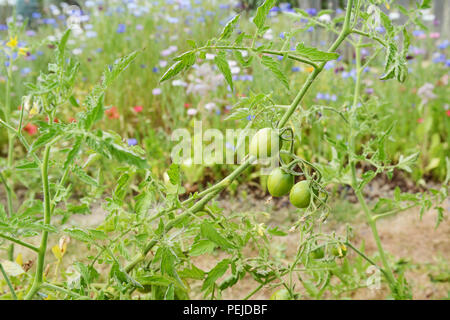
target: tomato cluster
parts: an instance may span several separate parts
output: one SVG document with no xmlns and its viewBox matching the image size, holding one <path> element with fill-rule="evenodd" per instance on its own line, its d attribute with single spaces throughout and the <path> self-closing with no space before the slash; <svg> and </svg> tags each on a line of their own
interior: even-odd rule
<svg viewBox="0 0 450 320">
<path fill-rule="evenodd" d="M 283 167 L 274 169 L 269 176 L 267 185 L 269 193 L 274 197 L 281 197 L 286 195 L 289 193 L 290 202 L 297 208 L 308 208 L 311 201 L 311 182 L 308 180 L 301 181 L 294 185 L 295 182 L 294 175 L 290 174 L 288 169 Z M 265 159 L 274 155 L 277 150 L 273 149 L 278 147 L 281 150 L 282 140 L 280 135 L 277 130 L 270 128 L 264 128 L 259 130 L 252 139 L 250 145 L 250 155 L 258 159 Z"/>
</svg>

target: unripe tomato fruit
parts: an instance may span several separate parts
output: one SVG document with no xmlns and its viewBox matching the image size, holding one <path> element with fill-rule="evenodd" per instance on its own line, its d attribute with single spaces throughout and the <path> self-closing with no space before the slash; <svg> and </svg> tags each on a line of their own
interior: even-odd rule
<svg viewBox="0 0 450 320">
<path fill-rule="evenodd" d="M 270 300 L 290 300 L 290 295 L 287 289 L 283 288 L 275 292 L 271 295 Z"/>
<path fill-rule="evenodd" d="M 309 188 L 309 182 L 305 180 L 299 182 L 293 186 L 290 192 L 290 201 L 295 207 L 300 208 L 306 208 L 308 207 L 310 203 L 311 195 Z"/>
<path fill-rule="evenodd" d="M 324 258 L 325 255 L 323 247 L 320 247 L 310 252 L 310 258 L 316 260 Z"/>
<path fill-rule="evenodd" d="M 335 244 L 331 249 L 331 253 L 336 257 L 342 258 L 346 256 L 347 252 L 347 247 L 343 244 Z"/>
<path fill-rule="evenodd" d="M 267 184 L 268 190 L 271 195 L 275 197 L 280 197 L 285 195 L 289 193 L 294 184 L 294 176 L 290 174 L 285 172 L 280 168 L 275 168 L 269 176 Z"/>
<path fill-rule="evenodd" d="M 250 144 L 250 155 L 260 159 L 270 158 L 277 150 L 272 150 L 272 147 L 277 147 L 276 143 L 278 142 L 278 149 L 282 148 L 281 147 L 280 138 L 275 129 L 269 128 L 263 128 L 256 133 L 253 137 Z"/>
</svg>

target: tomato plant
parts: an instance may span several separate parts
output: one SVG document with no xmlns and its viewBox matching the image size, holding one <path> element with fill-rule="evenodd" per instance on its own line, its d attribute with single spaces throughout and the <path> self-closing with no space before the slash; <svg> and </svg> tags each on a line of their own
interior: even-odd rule
<svg viewBox="0 0 450 320">
<path fill-rule="evenodd" d="M 392 3 L 384 0 L 347 0 L 345 13 L 323 22 L 326 11 L 315 17 L 301 10 L 289 13 L 295 20 L 307 19 L 307 28 L 296 27 L 284 33 L 281 41 L 266 41 L 268 31 L 267 18 L 276 1 L 266 0 L 257 10 L 248 31 L 238 28 L 242 17 L 238 14 L 226 24 L 218 36 L 204 43 L 188 42 L 190 49 L 177 57 L 160 79 L 163 83 L 191 69 L 197 61 L 214 63 L 222 74 L 230 90 L 234 90 L 233 76 L 227 58 L 232 54 L 243 69 L 256 64 L 281 83 L 284 89 L 282 96 L 291 99 L 290 105 L 277 104 L 273 93 L 250 94 L 230 110 L 229 120 L 249 119 L 246 127 L 259 129 L 251 140 L 249 153 L 225 178 L 201 191 L 187 192 L 183 185 L 183 171 L 192 171 L 193 166 L 172 164 L 161 179 L 152 171 L 142 149 L 132 143 L 127 145 L 119 134 L 99 126 L 106 112 L 109 118 L 123 121 L 115 109 L 105 107 L 106 91 L 132 64 L 141 52 L 137 51 L 117 60 L 106 68 L 102 78 L 81 103 L 73 96 L 80 64 L 67 48 L 70 30 L 50 46 L 55 48 L 55 55 L 47 70 L 27 87 L 28 93 L 23 99 L 23 107 L 13 117 L 10 101 L 12 58 L 8 67 L 5 105 L 0 125 L 8 134 L 7 162 L 0 174 L 7 201 L 6 211 L 0 210 L 0 237 L 8 242 L 9 262 L 0 264 L 11 298 L 33 299 L 51 294 L 72 299 L 132 299 L 138 291 L 153 299 L 188 299 L 191 292 L 189 281 L 201 281 L 200 290 L 204 298 L 219 299 L 223 292 L 249 275 L 258 285 L 245 298 L 250 298 L 265 286 L 285 287 L 273 294 L 274 299 L 297 298 L 295 276 L 311 297 L 321 298 L 326 290 L 334 291 L 335 285 L 330 279 L 336 275 L 354 288 L 358 287 L 346 260 L 353 257 L 360 277 L 370 265 L 381 272 L 393 298 L 400 299 L 412 298 L 404 276 L 394 271 L 378 232 L 377 221 L 419 205 L 422 214 L 434 205 L 438 213 L 438 223 L 443 220 L 442 202 L 447 198 L 447 187 L 422 194 L 402 193 L 398 188 L 392 199 L 380 199 L 373 205 L 364 196 L 364 189 L 374 178 L 383 174 L 390 177 L 398 170 L 410 171 L 419 154 L 411 153 L 393 162 L 386 154 L 386 146 L 393 125 L 384 128 L 366 105 L 378 103 L 362 96 L 364 70 L 384 51 L 386 58 L 385 67 L 379 79 L 406 81 L 408 48 L 410 44 L 410 30 L 422 10 L 428 6 L 428 1 L 421 2 L 416 9 L 404 10 L 407 22 L 395 26 L 379 5 Z M 256 159 L 273 158 L 282 165 L 267 178 L 270 195 L 277 197 L 289 194 L 290 201 L 296 208 L 296 220 L 288 231 L 267 226 L 258 216 L 234 212 L 228 217 L 214 200 L 226 189 L 235 185 L 241 175 L 257 165 Z M 330 189 L 344 186 L 354 193 L 376 243 L 378 260 L 370 258 L 364 249 L 354 246 L 352 228 L 348 227 L 343 235 L 323 232 L 321 226 L 330 214 L 328 199 Z M 341 110 L 323 106 L 299 106 L 329 63 L 343 57 L 343 45 L 354 54 L 356 68 L 351 97 L 346 97 Z M 312 122 L 326 112 L 337 113 L 343 140 L 332 139 L 324 130 L 319 136 L 320 144 L 330 148 L 329 158 L 312 157 L 305 159 L 305 149 L 293 150 L 302 125 Z M 88 214 L 92 203 L 99 201 L 104 191 L 104 173 L 112 163 L 120 164 L 113 172 L 114 187 L 102 203 L 107 215 L 97 228 L 66 227 L 64 223 L 71 214 Z M 86 260 L 74 263 L 71 271 L 59 275 L 58 268 L 67 248 L 67 237 L 85 243 L 90 251 Z M 289 235 L 287 231 L 299 233 L 298 249 L 288 260 L 272 255 L 269 245 L 275 237 Z M 333 39 L 327 48 L 316 48 L 296 40 L 295 35 L 316 26 L 325 28 Z M 21 178 L 21 172 L 27 172 L 27 183 L 39 182 L 41 197 L 32 192 L 22 206 L 15 202 L 15 185 Z M 35 254 L 34 276 L 30 276 L 14 263 L 14 246 L 21 246 Z M 282 66 L 287 62 L 305 65 L 308 75 L 300 88 L 294 88 Z M 195 257 L 210 254 L 220 249 L 224 254 L 209 271 L 203 270 L 194 264 Z M 77 121 L 61 122 L 56 119 L 61 109 L 78 107 Z M 26 139 L 23 134 L 24 121 L 28 116 L 38 128 L 37 136 Z M 58 244 L 51 248 L 57 263 L 47 265 L 50 234 L 59 237 Z M 84 198 L 74 201 L 72 180 L 83 186 Z M 245 256 L 249 245 L 259 249 L 259 255 Z M 12 33 L 9 47 L 20 53 Z M 20 147 L 24 151 L 22 159 L 16 159 L 14 151 Z M 39 236 L 39 245 L 32 244 L 29 238 Z M 4 272 L 3 264 L 17 272 Z M 364 48 L 371 48 L 370 54 L 362 55 Z M 53 268 L 55 276 L 49 276 L 48 268 Z M 27 284 L 18 286 L 13 282 L 20 280 Z M 108 271 L 100 277 L 99 268 Z M 295 176 L 303 180 L 294 185 Z M 385 31 L 382 35 L 377 31 L 381 26 Z M 14 290 L 25 287 L 19 295 Z M 127 27 L 121 24 L 118 33 Z"/>
</svg>

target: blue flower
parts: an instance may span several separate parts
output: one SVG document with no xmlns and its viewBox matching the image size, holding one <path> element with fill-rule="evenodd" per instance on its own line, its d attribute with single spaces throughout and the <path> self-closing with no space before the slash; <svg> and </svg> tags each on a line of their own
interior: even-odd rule
<svg viewBox="0 0 450 320">
<path fill-rule="evenodd" d="M 444 41 L 440 43 L 437 47 L 437 48 L 442 50 L 447 49 L 450 44 L 449 40 L 444 40 Z"/>
<path fill-rule="evenodd" d="M 425 35 L 425 32 L 422 30 L 415 30 L 412 32 L 413 36 L 417 37 Z"/>
<path fill-rule="evenodd" d="M 21 71 L 21 75 L 24 76 L 28 75 L 31 71 L 31 69 L 27 67 L 23 68 Z"/>
<path fill-rule="evenodd" d="M 160 70 L 156 67 L 153 67 L 152 70 L 152 72 L 156 73 Z"/>
<path fill-rule="evenodd" d="M 306 12 L 307 13 L 312 16 L 316 16 L 317 14 L 317 9 L 313 8 L 309 8 L 305 10 Z"/>
<path fill-rule="evenodd" d="M 137 145 L 137 140 L 135 138 L 131 138 L 127 140 L 127 142 L 129 146 L 133 146 Z"/>
<path fill-rule="evenodd" d="M 8 26 L 4 24 L 0 24 L 0 31 L 7 31 L 8 30 Z"/>
<path fill-rule="evenodd" d="M 296 66 L 297 67 L 292 67 L 291 71 L 292 69 L 292 72 L 297 72 L 301 71 L 301 68 Z"/>
<path fill-rule="evenodd" d="M 33 12 L 32 14 L 32 18 L 36 19 L 40 19 L 41 18 L 41 14 L 38 12 Z"/>
<path fill-rule="evenodd" d="M 116 32 L 119 33 L 124 33 L 126 31 L 126 27 L 125 24 L 119 24 Z"/>
<path fill-rule="evenodd" d="M 249 121 L 250 121 L 256 118 L 255 117 L 254 115 L 249 115 L 245 118 Z"/>
<path fill-rule="evenodd" d="M 86 37 L 89 38 L 96 38 L 97 36 L 97 32 L 95 31 L 87 31 L 86 33 Z"/>
<path fill-rule="evenodd" d="M 380 26 L 376 28 L 376 31 L 382 34 L 386 33 L 385 32 L 385 28 L 381 26 Z"/>
</svg>

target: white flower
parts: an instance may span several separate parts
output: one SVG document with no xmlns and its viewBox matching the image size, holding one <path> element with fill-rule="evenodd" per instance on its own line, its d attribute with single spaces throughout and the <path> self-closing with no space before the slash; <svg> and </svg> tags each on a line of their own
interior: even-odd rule
<svg viewBox="0 0 450 320">
<path fill-rule="evenodd" d="M 187 83 L 181 80 L 177 79 L 177 80 L 172 81 L 172 85 L 175 86 L 187 87 Z"/>
<path fill-rule="evenodd" d="M 235 67 L 231 68 L 231 73 L 234 74 L 238 74 L 240 72 L 240 68 L 238 67 Z"/>
<path fill-rule="evenodd" d="M 396 11 L 392 12 L 389 15 L 390 20 L 398 20 L 400 17 L 400 13 Z"/>
<path fill-rule="evenodd" d="M 163 68 L 167 66 L 167 61 L 163 60 L 162 59 L 159 63 L 160 67 Z"/>
<path fill-rule="evenodd" d="M 433 21 L 435 20 L 435 16 L 436 15 L 432 14 L 431 9 L 424 9 L 426 10 L 421 10 L 422 15 L 422 19 L 425 21 Z"/>
<path fill-rule="evenodd" d="M 429 100 L 435 99 L 437 96 L 433 93 L 434 85 L 430 83 L 425 83 L 423 86 L 418 89 L 417 94 L 422 99 L 422 103 L 426 104 Z"/>
<path fill-rule="evenodd" d="M 331 21 L 331 16 L 328 14 L 324 14 L 319 17 L 319 21 L 321 21 L 327 23 Z"/>
<path fill-rule="evenodd" d="M 187 113 L 189 116 L 193 116 L 197 114 L 198 112 L 198 110 L 193 108 L 189 108 L 187 111 Z"/>
<path fill-rule="evenodd" d="M 273 40 L 273 36 L 272 29 L 270 29 L 264 34 L 263 38 L 269 40 Z"/>
<path fill-rule="evenodd" d="M 155 88 L 152 90 L 152 94 L 155 95 L 160 95 L 162 92 L 163 91 L 159 88 Z"/>
<path fill-rule="evenodd" d="M 71 52 L 75 55 L 79 55 L 82 54 L 83 50 L 80 48 L 76 48 Z"/>
<path fill-rule="evenodd" d="M 206 60 L 214 60 L 215 56 L 214 54 L 207 53 L 205 57 L 206 57 Z"/>
<path fill-rule="evenodd" d="M 206 110 L 211 111 L 217 108 L 217 105 L 213 102 L 209 102 L 211 103 L 207 103 L 204 107 Z"/>
<path fill-rule="evenodd" d="M 233 67 L 237 65 L 237 62 L 233 60 L 229 60 L 228 63 L 230 67 Z"/>
</svg>

